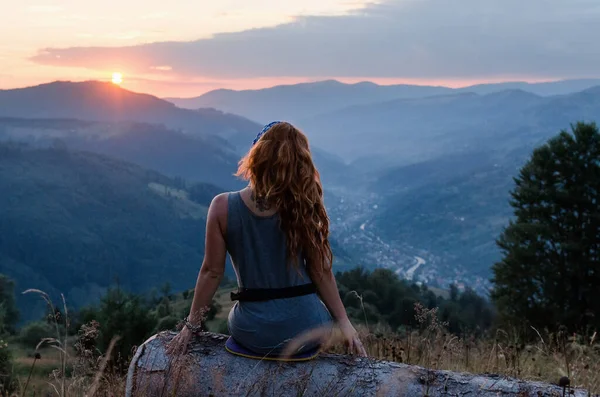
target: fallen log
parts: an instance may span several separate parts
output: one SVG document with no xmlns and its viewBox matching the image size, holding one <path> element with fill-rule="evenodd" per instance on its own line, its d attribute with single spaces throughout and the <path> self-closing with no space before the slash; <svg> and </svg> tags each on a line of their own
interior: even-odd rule
<svg viewBox="0 0 600 397">
<path fill-rule="evenodd" d="M 539 396 L 558 397 L 563 396 L 564 389 L 558 386 L 537 382 L 529 382 L 498 376 L 485 376 L 445 371 L 438 371 L 402 364 L 342 355 L 323 354 L 313 361 L 301 363 L 289 363 L 254 360 L 232 355 L 224 349 L 227 336 L 210 333 L 202 334 L 193 342 L 185 356 L 171 359 L 165 355 L 165 347 L 174 335 L 171 331 L 152 336 L 138 348 L 129 368 L 126 387 L 126 397 L 153 396 L 292 396 L 428 396 L 535 397 Z M 568 391 L 564 395 L 583 397 L 588 394 L 582 390 Z"/>
</svg>

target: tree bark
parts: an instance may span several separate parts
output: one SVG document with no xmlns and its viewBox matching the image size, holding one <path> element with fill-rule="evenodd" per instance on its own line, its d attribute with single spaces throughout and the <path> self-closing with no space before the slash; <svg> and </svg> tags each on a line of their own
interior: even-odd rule
<svg viewBox="0 0 600 397">
<path fill-rule="evenodd" d="M 529 382 L 497 376 L 483 376 L 445 371 L 436 371 L 408 365 L 371 359 L 363 359 L 350 356 L 323 354 L 313 361 L 297 363 L 288 363 L 247 359 L 227 353 L 224 346 L 227 336 L 209 333 L 202 334 L 192 343 L 186 355 L 170 360 L 165 353 L 165 345 L 175 334 L 169 332 L 155 335 L 139 347 L 130 365 L 127 380 L 126 397 L 153 396 L 285 396 L 400 396 L 421 397 L 447 396 L 514 397 L 563 396 L 563 389 L 557 386 L 536 382 Z M 583 397 L 588 394 L 580 389 L 570 396 Z"/>
</svg>

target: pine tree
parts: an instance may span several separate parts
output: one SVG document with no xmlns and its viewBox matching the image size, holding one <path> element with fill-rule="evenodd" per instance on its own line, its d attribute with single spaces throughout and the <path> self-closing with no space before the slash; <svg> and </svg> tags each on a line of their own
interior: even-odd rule
<svg viewBox="0 0 600 397">
<path fill-rule="evenodd" d="M 503 253 L 503 260 L 493 266 L 495 288 L 492 295 L 503 318 L 539 327 L 553 329 L 562 324 L 572 330 L 583 330 L 588 327 L 600 327 L 600 300 L 598 296 L 600 285 L 600 135 L 595 124 L 579 123 L 572 127 L 572 134 L 564 131 L 536 150 L 515 179 L 516 186 L 511 193 L 515 217 L 497 241 Z"/>
</svg>

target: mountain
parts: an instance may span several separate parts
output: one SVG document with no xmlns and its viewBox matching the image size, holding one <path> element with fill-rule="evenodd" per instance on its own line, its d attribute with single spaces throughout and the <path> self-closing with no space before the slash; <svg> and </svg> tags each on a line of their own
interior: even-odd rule
<svg viewBox="0 0 600 397">
<path fill-rule="evenodd" d="M 178 108 L 171 103 L 149 95 L 136 93 L 123 89 L 113 84 L 92 81 L 80 83 L 58 82 L 20 89 L 0 91 L 0 139 L 35 142 L 47 145 L 59 137 L 68 147 L 105 154 L 157 170 L 170 176 L 211 183 L 235 190 L 241 186 L 240 182 L 232 176 L 242 155 L 249 149 L 252 141 L 262 126 L 245 118 L 213 109 L 190 110 Z M 343 162 L 335 162 L 331 156 L 314 147 L 316 161 L 325 180 L 341 181 L 340 173 L 344 167 Z"/>
<path fill-rule="evenodd" d="M 569 95 L 562 95 L 548 98 L 548 101 L 542 106 L 531 109 L 529 116 L 540 124 L 547 128 L 551 126 L 561 125 L 566 128 L 568 124 L 578 121 L 598 121 L 600 110 L 600 85 Z"/>
<path fill-rule="evenodd" d="M 194 135 L 217 135 L 241 131 L 246 132 L 253 132 L 261 129 L 256 123 L 239 116 L 228 114 L 212 109 L 191 110 L 178 108 L 171 103 L 150 95 L 131 92 L 111 83 L 90 81 L 86 82 L 57 82 L 19 89 L 0 90 L 0 117 L 33 118 L 71 118 L 92 121 L 106 121 L 110 122 L 133 121 L 160 124 Z"/>
<path fill-rule="evenodd" d="M 519 82 L 513 82 L 486 84 L 480 84 L 458 89 L 466 91 L 475 92 L 479 94 L 486 94 L 506 90 L 523 90 L 541 96 L 547 96 L 566 95 L 582 91 L 592 87 L 600 85 L 600 79 L 573 79 L 569 80 L 562 80 L 556 81 L 535 83 Z"/>
<path fill-rule="evenodd" d="M 35 147 L 45 148 L 63 145 L 72 149 L 89 151 L 114 157 L 152 169 L 172 177 L 179 177 L 191 182 L 204 182 L 218 185 L 231 190 L 242 188 L 246 184 L 234 176 L 239 160 L 250 147 L 255 133 L 246 133 L 224 134 L 227 139 L 216 136 L 189 135 L 160 125 L 135 122 L 97 122 L 72 119 L 24 119 L 0 117 L 0 141 L 25 142 Z M 347 185 L 353 174 L 348 166 L 340 159 L 318 148 L 312 147 L 313 158 L 321 174 L 323 181 L 330 187 Z"/>
<path fill-rule="evenodd" d="M 203 240 L 207 207 L 213 195 L 221 192 L 221 188 L 205 184 L 186 190 L 174 180 L 132 164 L 95 154 L 54 149 L 34 150 L 18 144 L 0 144 L 0 206 L 2 213 L 0 220 L 0 272 L 16 280 L 18 292 L 30 288 L 40 288 L 56 297 L 63 292 L 70 304 L 82 306 L 98 298 L 106 287 L 116 282 L 131 291 L 148 291 L 161 285 L 167 280 L 177 289 L 190 288 L 203 258 Z M 18 294 L 21 304 L 34 304 L 38 299 Z M 23 315 L 32 319 L 41 313 L 35 312 Z M 192 191 L 209 193 L 191 195 Z"/>
<path fill-rule="evenodd" d="M 467 153 L 443 155 L 423 162 L 402 166 L 388 167 L 379 173 L 374 173 L 374 180 L 368 185 L 368 190 L 384 196 L 421 189 L 429 186 L 454 180 L 476 172 L 480 169 L 504 162 L 506 158 L 498 157 L 494 151 L 475 151 Z"/>
<path fill-rule="evenodd" d="M 349 161 L 355 161 L 367 156 L 378 156 L 380 163 L 384 159 L 393 160 L 399 165 L 421 162 L 443 155 L 466 153 L 476 150 L 512 150 L 519 147 L 537 144 L 574 121 L 594 119 L 598 115 L 600 98 L 596 87 L 581 92 L 567 95 L 543 97 L 520 90 L 510 90 L 483 95 L 468 93 L 413 99 L 404 99 L 347 108 L 301 121 L 297 124 L 306 131 L 314 144 Z"/>
<path fill-rule="evenodd" d="M 264 123 L 274 120 L 282 119 L 294 122 L 355 105 L 364 105 L 396 99 L 418 98 L 456 93 L 476 93 L 481 95 L 508 90 L 521 90 L 542 96 L 571 94 L 600 84 L 600 79 L 581 79 L 539 83 L 513 82 L 476 85 L 457 89 L 435 86 L 403 85 L 379 85 L 369 82 L 346 84 L 334 80 L 288 85 L 281 85 L 265 89 L 236 91 L 223 89 L 212 91 L 195 98 L 167 98 L 167 100 L 183 108 L 195 109 L 209 107 L 240 115 Z"/>
<path fill-rule="evenodd" d="M 351 254 L 361 252 L 367 255 L 367 265 L 389 267 L 404 275 L 439 286 L 446 286 L 451 282 L 464 282 L 484 293 L 489 284 L 490 266 L 501 257 L 494 242 L 513 214 L 508 202 L 515 177 L 533 149 L 576 122 L 597 120 L 600 114 L 600 87 L 595 87 L 573 94 L 543 97 L 519 90 L 510 90 L 484 95 L 468 93 L 425 98 L 398 100 L 341 110 L 300 123 L 311 135 L 312 142 L 352 162 L 349 166 L 363 174 L 363 184 L 357 184 L 354 195 L 342 194 L 332 212 L 337 237 Z"/>
<path fill-rule="evenodd" d="M 25 142 L 36 147 L 50 147 L 62 145 L 72 149 L 89 151 L 114 157 L 152 169 L 172 177 L 178 177 L 193 182 L 207 182 L 229 189 L 236 189 L 242 186 L 242 182 L 233 176 L 240 156 L 228 142 L 216 136 L 193 136 L 160 125 L 132 122 L 94 122 L 71 119 L 28 119 L 0 118 L 0 141 L 14 141 Z"/>
<path fill-rule="evenodd" d="M 398 247 L 412 247 L 416 250 L 428 252 L 430 263 L 429 274 L 425 274 L 427 280 L 434 283 L 440 279 L 448 280 L 443 285 L 452 280 L 469 280 L 472 284 L 475 277 L 488 279 L 491 265 L 501 258 L 495 241 L 512 216 L 509 191 L 514 187 L 513 178 L 527 158 L 529 151 L 523 148 L 496 160 L 481 153 L 473 156 L 449 157 L 396 169 L 377 183 L 389 182 L 391 189 L 383 190 L 380 210 L 371 221 L 371 225 L 385 242 Z"/>
<path fill-rule="evenodd" d="M 235 91 L 222 89 L 209 92 L 199 97 L 186 99 L 176 98 L 166 99 L 180 107 L 192 109 L 210 107 L 237 114 L 265 123 L 274 120 L 285 120 L 294 122 L 304 118 L 354 105 L 364 104 L 400 98 L 418 97 L 442 94 L 452 90 L 447 88 L 409 85 L 382 86 L 367 82 L 352 84 L 346 84 L 332 80 L 313 83 L 305 83 L 290 85 L 282 85 L 264 89 Z"/>
</svg>

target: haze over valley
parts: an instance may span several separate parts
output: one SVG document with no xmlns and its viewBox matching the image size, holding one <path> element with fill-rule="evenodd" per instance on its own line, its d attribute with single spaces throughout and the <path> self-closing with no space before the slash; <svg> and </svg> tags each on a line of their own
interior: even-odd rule
<svg viewBox="0 0 600 397">
<path fill-rule="evenodd" d="M 140 289 L 155 287 L 149 280 L 160 280 L 165 264 L 177 262 L 179 278 L 172 278 L 173 288 L 184 288 L 195 275 L 201 260 L 205 209 L 214 194 L 244 186 L 232 174 L 268 115 L 264 110 L 278 111 L 297 124 L 311 139 L 313 154 L 324 182 L 326 203 L 332 222 L 332 243 L 338 269 L 387 267 L 403 278 L 443 288 L 453 283 L 488 293 L 491 266 L 501 257 L 494 241 L 510 219 L 509 194 L 515 176 L 533 148 L 567 127 L 572 120 L 593 120 L 600 112 L 600 88 L 594 80 L 536 84 L 501 84 L 458 89 L 413 86 L 389 87 L 368 83 L 352 85 L 329 81 L 250 91 L 209 93 L 202 97 L 202 109 L 185 109 L 153 96 L 131 92 L 110 83 L 88 82 L 57 82 L 28 88 L 0 91 L 0 138 L 5 155 L 0 158 L 4 191 L 22 192 L 5 203 L 8 213 L 21 215 L 5 219 L 4 227 L 16 228 L 36 247 L 68 240 L 73 252 L 104 240 L 103 233 L 116 236 L 121 228 L 137 230 L 128 237 L 128 247 L 116 245 L 103 256 L 70 254 L 60 257 L 60 267 L 81 269 L 83 279 L 70 286 L 52 278 L 62 270 L 16 249 L 5 240 L 2 272 L 16 279 L 19 286 L 37 278 L 51 291 L 66 291 L 71 297 L 96 296 L 116 279 Z M 114 215 L 99 216 L 111 204 L 129 216 L 153 219 L 151 224 L 127 221 L 128 227 L 110 222 Z M 144 266 L 129 250 L 140 244 L 145 246 Z M 174 228 L 166 233 L 172 241 L 153 235 L 161 224 Z M 148 281 L 132 279 L 131 274 L 142 265 Z M 131 194 L 131 210 L 122 207 L 128 199 L 110 194 Z M 279 110 L 273 103 L 281 95 Z M 179 263 L 171 255 L 187 259 Z M 53 243 L 43 235 L 56 236 Z"/>
</svg>

